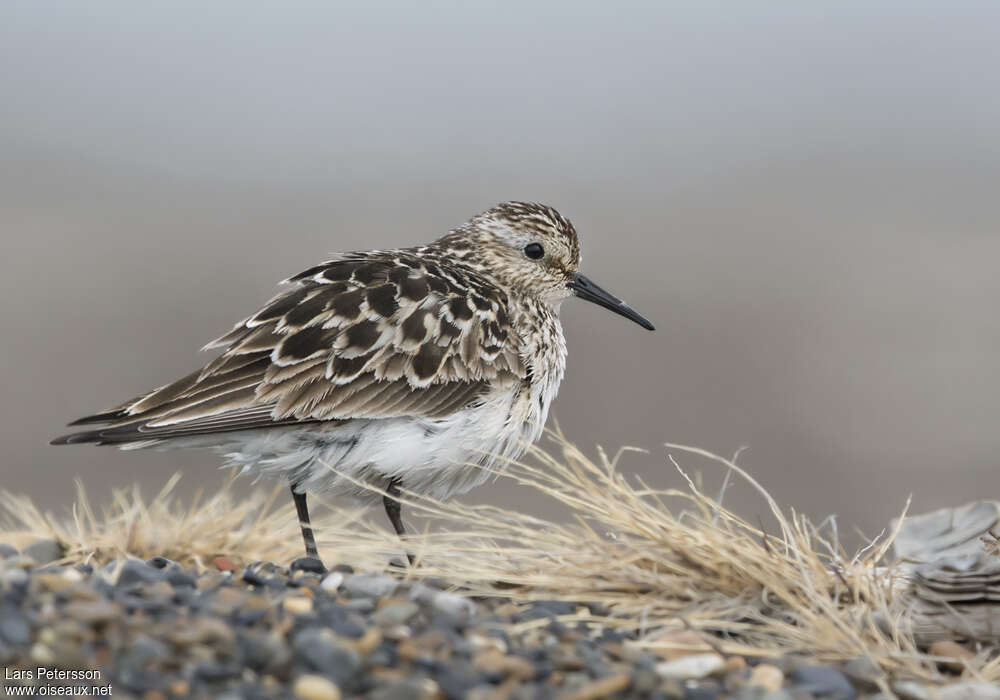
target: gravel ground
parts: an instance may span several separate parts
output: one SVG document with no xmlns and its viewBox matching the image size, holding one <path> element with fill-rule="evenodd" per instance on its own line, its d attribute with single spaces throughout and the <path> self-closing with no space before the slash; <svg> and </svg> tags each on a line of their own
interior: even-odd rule
<svg viewBox="0 0 1000 700">
<path fill-rule="evenodd" d="M 878 672 L 862 659 L 837 667 L 812 664 L 800 657 L 759 662 L 710 652 L 665 658 L 636 649 L 621 631 L 557 619 L 578 613 L 598 614 L 602 611 L 557 601 L 516 604 L 504 599 L 471 599 L 435 581 L 408 582 L 391 575 L 356 572 L 343 563 L 324 575 L 296 572 L 266 562 L 239 569 L 225 559 L 215 560 L 216 569 L 197 574 L 163 558 L 114 562 L 96 571 L 87 566 L 63 567 L 54 564 L 60 553 L 55 542 L 37 542 L 22 553 L 0 544 L 0 653 L 6 686 L 59 687 L 62 696 L 85 693 L 123 698 L 301 698 L 317 700 L 357 697 L 389 699 L 448 698 L 664 698 L 773 700 L 880 697 L 872 680 Z M 1000 698 L 997 687 L 965 683 L 938 690 L 912 683 L 894 685 L 900 698 L 954 700 L 964 697 Z"/>
</svg>

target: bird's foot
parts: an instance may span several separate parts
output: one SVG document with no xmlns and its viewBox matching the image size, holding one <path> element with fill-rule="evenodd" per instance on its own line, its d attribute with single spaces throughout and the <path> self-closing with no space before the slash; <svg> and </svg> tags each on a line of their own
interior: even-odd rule
<svg viewBox="0 0 1000 700">
<path fill-rule="evenodd" d="M 306 556 L 297 559 L 292 562 L 290 568 L 290 572 L 293 573 L 297 571 L 301 571 L 309 573 L 323 574 L 327 572 L 327 569 L 323 563 L 318 557 L 310 556 Z"/>
</svg>

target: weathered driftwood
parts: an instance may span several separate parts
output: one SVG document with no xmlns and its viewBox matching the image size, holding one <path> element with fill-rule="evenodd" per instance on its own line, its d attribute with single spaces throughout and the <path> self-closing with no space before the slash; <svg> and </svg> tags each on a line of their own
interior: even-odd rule
<svg viewBox="0 0 1000 700">
<path fill-rule="evenodd" d="M 940 639 L 963 639 L 987 643 L 1000 641 L 1000 559 L 995 532 L 1000 532 L 1000 502 L 979 501 L 955 508 L 947 508 L 922 515 L 904 518 L 894 547 L 905 582 L 900 600 L 901 610 L 900 624 L 908 626 L 919 643 L 925 644 Z"/>
</svg>

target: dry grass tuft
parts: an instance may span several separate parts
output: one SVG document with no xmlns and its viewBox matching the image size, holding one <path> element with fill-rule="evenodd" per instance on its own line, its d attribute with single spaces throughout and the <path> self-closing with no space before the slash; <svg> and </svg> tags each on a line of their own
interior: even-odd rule
<svg viewBox="0 0 1000 700">
<path fill-rule="evenodd" d="M 571 600 L 600 606 L 601 618 L 583 613 L 563 619 L 630 628 L 639 632 L 639 645 L 665 651 L 695 630 L 709 646 L 722 653 L 767 657 L 799 652 L 824 663 L 866 656 L 890 676 L 942 681 L 935 659 L 921 652 L 906 631 L 909 601 L 900 594 L 899 576 L 883 562 L 893 536 L 875 541 L 856 554 L 847 554 L 837 541 L 835 528 L 818 528 L 796 512 L 785 512 L 753 478 L 732 461 L 695 448 L 668 443 L 669 458 L 686 481 L 687 489 L 655 489 L 618 471 L 617 460 L 601 452 L 593 460 L 557 433 L 554 450 L 533 449 L 536 464 L 512 463 L 505 474 L 568 507 L 573 517 L 563 524 L 500 508 L 437 503 L 406 493 L 405 502 L 432 523 L 423 533 L 411 536 L 407 545 L 420 562 L 408 575 L 442 577 L 482 595 Z M 106 560 L 127 554 L 144 558 L 156 554 L 202 567 L 220 553 L 240 562 L 260 559 L 287 562 L 301 553 L 298 527 L 280 488 L 267 495 L 236 502 L 228 485 L 208 499 L 183 508 L 170 496 L 176 477 L 147 505 L 136 490 L 117 492 L 102 518 L 95 515 L 82 489 L 70 522 L 40 512 L 26 499 L 3 494 L 0 502 L 15 526 L 33 536 L 55 537 L 68 545 L 71 560 Z M 339 510 L 316 521 L 321 550 L 328 558 L 378 570 L 403 551 L 392 533 Z M 758 492 L 778 527 L 770 534 L 734 513 L 700 488 L 673 456 L 710 461 L 726 479 L 740 478 Z M 964 673 L 975 680 L 1000 681 L 997 649 L 983 649 Z"/>
<path fill-rule="evenodd" d="M 287 489 L 277 486 L 269 491 L 257 490 L 247 498 L 238 497 L 233 488 L 235 472 L 208 499 L 199 490 L 188 504 L 182 504 L 173 492 L 181 476 L 175 474 L 153 498 L 147 501 L 137 486 L 113 490 L 110 504 L 98 512 L 92 505 L 83 484 L 77 480 L 77 499 L 68 517 L 58 517 L 49 512 L 43 512 L 27 497 L 0 491 L 0 507 L 5 517 L 0 538 L 18 547 L 42 538 L 59 540 L 66 548 L 65 559 L 70 562 L 99 564 L 125 557 L 148 558 L 159 555 L 200 570 L 210 566 L 216 556 L 225 556 L 237 564 L 260 560 L 287 562 L 301 555 L 301 537 L 293 511 L 288 511 Z M 337 517 L 342 526 L 356 520 L 359 513 L 341 514 Z"/>
</svg>

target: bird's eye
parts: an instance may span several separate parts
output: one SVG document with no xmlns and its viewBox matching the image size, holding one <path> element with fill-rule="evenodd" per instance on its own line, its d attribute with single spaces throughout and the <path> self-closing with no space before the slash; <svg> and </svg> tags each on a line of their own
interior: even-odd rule
<svg viewBox="0 0 1000 700">
<path fill-rule="evenodd" d="M 534 260 L 538 260 L 544 256 L 544 249 L 539 243 L 531 243 L 524 247 L 524 252 L 527 257 Z"/>
</svg>

